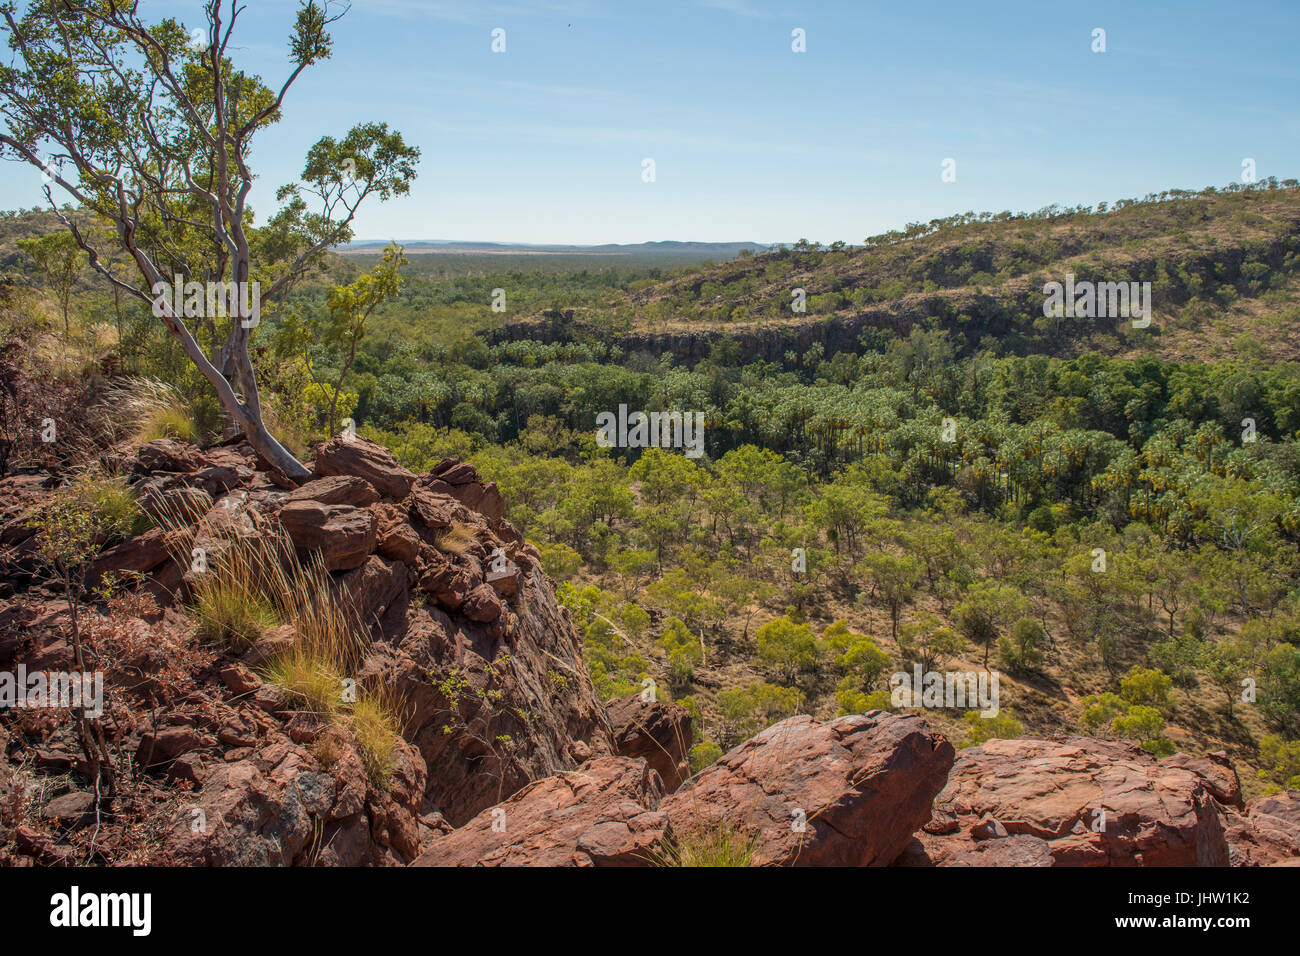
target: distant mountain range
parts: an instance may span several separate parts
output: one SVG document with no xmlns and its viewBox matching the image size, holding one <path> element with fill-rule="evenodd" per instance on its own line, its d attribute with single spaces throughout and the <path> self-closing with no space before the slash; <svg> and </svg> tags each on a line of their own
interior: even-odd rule
<svg viewBox="0 0 1300 956">
<path fill-rule="evenodd" d="M 717 242 L 661 241 L 626 244 L 576 245 L 556 244 L 535 244 L 425 239 L 421 240 L 398 240 L 407 254 L 540 255 L 572 255 L 649 256 L 660 255 L 679 257 L 685 255 L 724 259 L 734 258 L 741 250 L 758 251 L 770 245 L 752 242 Z M 390 240 L 358 240 L 338 249 L 341 254 L 374 254 L 386 246 Z"/>
</svg>

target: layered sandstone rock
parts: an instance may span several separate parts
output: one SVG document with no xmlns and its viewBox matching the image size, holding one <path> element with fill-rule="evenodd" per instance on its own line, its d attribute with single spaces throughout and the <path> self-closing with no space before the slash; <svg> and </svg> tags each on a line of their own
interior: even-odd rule
<svg viewBox="0 0 1300 956">
<path fill-rule="evenodd" d="M 376 517 L 369 509 L 342 504 L 323 504 L 318 501 L 306 499 L 288 501 L 278 513 L 280 523 L 298 549 L 319 554 L 328 571 L 348 570 L 361 566 L 374 549 L 376 536 Z"/>
<path fill-rule="evenodd" d="M 1246 866 L 1300 866 L 1300 790 L 1288 790 L 1277 794 L 1258 798 L 1251 802 L 1242 814 L 1229 815 L 1227 836 L 1233 865 Z"/>
<path fill-rule="evenodd" d="M 408 494 L 415 479 L 415 475 L 397 463 L 390 451 L 374 442 L 359 436 L 340 437 L 325 442 L 317 451 L 314 466 L 316 474 L 322 476 L 351 476 L 364 479 L 383 497 L 399 501 Z"/>
<path fill-rule="evenodd" d="M 944 737 L 932 732 L 920 717 L 874 711 L 821 723 L 808 716 L 789 717 L 736 747 L 665 800 L 661 807 L 679 834 L 728 824 L 757 835 L 754 864 L 798 865 L 883 866 L 891 863 L 904 851 L 913 833 L 930 819 L 932 801 L 943 787 L 954 758 L 953 748 Z"/>
<path fill-rule="evenodd" d="M 934 819 L 925 826 L 900 862 L 912 865 L 1019 865 L 1029 859 L 1042 861 L 1046 851 L 1053 865 L 1225 866 L 1229 854 L 1215 791 L 1229 799 L 1240 792 L 1234 776 L 1212 761 L 1180 755 L 1160 760 L 1138 748 L 1118 742 L 1084 738 L 1071 738 L 1060 741 L 1030 739 L 996 740 L 961 752 L 935 805 Z M 1028 837 L 1042 844 L 1023 839 L 1006 844 L 1007 837 Z"/>
<path fill-rule="evenodd" d="M 674 792 L 689 774 L 688 756 L 692 745 L 693 735 L 690 713 L 678 703 L 642 698 L 640 694 L 608 701 L 606 705 L 612 729 L 615 752 L 623 756 L 643 758 L 662 778 L 667 792 Z"/>
<path fill-rule="evenodd" d="M 455 485 L 427 476 L 417 478 L 397 465 L 382 447 L 360 438 L 327 442 L 318 453 L 316 472 L 330 475 L 297 488 L 276 513 L 270 501 L 265 511 L 296 522 L 304 508 L 347 509 L 350 504 L 320 504 L 321 491 L 332 499 L 341 493 L 321 481 L 361 478 L 387 499 L 357 510 L 372 518 L 376 534 L 369 553 L 336 581 L 374 638 L 356 676 L 394 686 L 410 709 L 407 736 L 437 773 L 429 774 L 422 808 L 457 826 L 534 780 L 575 768 L 582 758 L 612 750 L 610 727 L 582 661 L 580 636 L 555 602 L 553 586 L 541 569 L 538 554 L 491 506 L 482 514 L 437 487 L 466 489 L 479 484 L 473 467 L 462 462 L 440 469 Z M 294 538 L 323 549 L 342 547 L 327 540 L 313 541 L 302 530 Z M 480 504 L 496 493 L 494 488 L 469 496 Z"/>
<path fill-rule="evenodd" d="M 181 805 L 162 849 L 168 862 L 178 865 L 354 865 L 403 864 L 417 857 L 420 847 L 418 808 L 424 784 L 425 767 L 410 745 L 399 744 L 388 786 L 381 790 L 370 780 L 355 749 L 347 746 L 328 769 L 308 751 L 281 734 L 273 734 L 265 744 L 238 761 L 217 764 L 201 775 L 201 789 Z"/>
<path fill-rule="evenodd" d="M 667 817 L 657 809 L 662 795 L 662 781 L 643 759 L 607 756 L 588 761 L 580 769 L 535 781 L 499 805 L 486 810 L 455 831 L 432 842 L 414 866 L 624 866 L 649 864 L 661 847 L 667 828 Z"/>
<path fill-rule="evenodd" d="M 248 649 L 196 646 L 180 608 L 201 572 L 172 552 L 170 538 L 156 529 L 107 549 L 92 570 L 97 574 L 138 571 L 163 607 L 147 621 L 115 621 L 113 631 L 133 649 L 109 670 L 110 748 L 132 756 L 162 787 L 182 781 L 196 790 L 171 822 L 159 861 L 218 864 L 405 863 L 419 854 L 421 841 L 470 819 L 535 780 L 574 770 L 584 761 L 612 750 L 609 724 L 582 662 L 580 639 L 539 565 L 538 555 L 505 520 L 496 487 L 480 482 L 471 465 L 456 462 L 418 481 L 381 446 L 359 439 L 328 442 L 319 450 L 315 478 L 295 488 L 267 472 L 244 443 L 203 450 L 167 439 L 119 457 L 135 494 L 150 515 L 188 523 L 209 565 L 220 561 L 237 540 L 275 555 L 277 536 L 285 535 L 304 557 L 320 557 L 339 599 L 356 614 L 361 642 L 355 680 L 385 682 L 395 690 L 406 721 L 390 781 L 379 787 L 365 774 L 354 743 L 318 755 L 314 742 L 331 728 L 316 725 L 258 675 L 296 640 L 292 627 L 280 625 Z M 65 670 L 71 663 L 65 603 L 47 592 L 0 604 L 0 664 Z M 27 520 L 52 489 L 51 481 L 20 475 L 0 482 L 0 577 L 23 589 L 40 573 Z M 33 739 L 29 765 L 39 772 L 80 770 L 79 746 L 65 734 Z M 63 858 L 66 848 L 25 830 L 19 842 L 42 860 Z M 111 821 L 98 838 L 107 849 L 117 838 Z"/>
<path fill-rule="evenodd" d="M 916 717 L 872 712 L 821 723 L 809 717 L 790 718 L 746 741 L 670 796 L 660 799 L 662 780 L 641 757 L 600 757 L 584 763 L 578 770 L 535 782 L 428 847 L 418 862 L 422 865 L 645 865 L 671 858 L 674 842 L 704 839 L 727 829 L 752 848 L 751 865 L 887 865 L 907 846 L 911 832 L 929 819 L 931 801 L 942 785 L 954 755 L 951 746 Z"/>
</svg>

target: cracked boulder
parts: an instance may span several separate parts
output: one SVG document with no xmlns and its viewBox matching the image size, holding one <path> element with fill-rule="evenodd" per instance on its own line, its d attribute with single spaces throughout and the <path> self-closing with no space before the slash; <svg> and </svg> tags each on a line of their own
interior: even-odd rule
<svg viewBox="0 0 1300 956">
<path fill-rule="evenodd" d="M 934 819 L 926 825 L 901 862 L 913 865 L 967 865 L 981 858 L 985 865 L 1016 865 L 1047 852 L 1055 866 L 1227 866 L 1228 852 L 1217 793 L 1230 800 L 1238 792 L 1234 778 L 1212 761 L 1180 755 L 1159 759 L 1138 748 L 1120 742 L 1088 738 L 1069 738 L 1062 740 L 995 740 L 961 752 L 935 805 Z M 1014 847 L 1004 842 L 1013 837 L 1030 837 L 1042 844 L 1019 840 Z"/>
<path fill-rule="evenodd" d="M 955 755 L 952 746 L 918 717 L 874 711 L 821 723 L 805 715 L 786 719 L 742 743 L 666 798 L 661 807 L 678 835 L 730 825 L 754 836 L 754 865 L 847 866 L 889 865 L 905 850 L 913 833 L 930 819 L 932 801 L 943 787 Z"/>
</svg>

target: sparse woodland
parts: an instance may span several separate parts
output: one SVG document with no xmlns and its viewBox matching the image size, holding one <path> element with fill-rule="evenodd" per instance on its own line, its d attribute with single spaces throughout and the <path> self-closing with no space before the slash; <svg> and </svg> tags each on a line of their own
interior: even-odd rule
<svg viewBox="0 0 1300 956">
<path fill-rule="evenodd" d="M 384 266 L 377 257 L 335 259 L 292 300 L 296 323 L 268 322 L 253 341 L 277 434 L 301 452 L 346 417 L 417 472 L 450 455 L 470 460 L 502 489 L 510 519 L 537 545 L 586 638 L 587 663 L 602 696 L 634 693 L 649 676 L 695 714 L 698 766 L 770 722 L 797 712 L 825 716 L 888 705 L 888 674 L 908 666 L 999 670 L 1004 711 L 995 721 L 934 715 L 958 739 L 1082 732 L 1131 740 L 1157 753 L 1225 748 L 1250 771 L 1248 793 L 1285 785 L 1300 771 L 1300 653 L 1297 649 L 1300 385 L 1295 364 L 1267 358 L 1296 319 L 1296 189 L 1283 186 L 1135 203 L 1116 211 L 1033 216 L 1007 222 L 942 224 L 926 236 L 880 238 L 861 248 L 779 250 L 657 279 L 613 272 L 494 275 L 472 258 L 453 279 L 437 256 L 414 256 L 351 342 L 338 324 L 338 292 Z M 866 323 L 854 349 L 779 350 L 787 329 L 759 326 L 759 343 L 715 317 L 716 292 L 797 271 L 813 295 L 794 327 L 823 320 L 817 284 L 838 283 L 840 272 L 884 277 L 938 262 L 961 283 L 978 262 L 997 266 L 1000 238 L 1022 235 L 991 279 L 973 314 L 920 316 L 896 330 Z M 64 341 L 59 298 L 16 244 L 7 260 L 15 281 L 7 320 L 68 381 L 81 379 L 88 365 L 170 383 L 181 407 L 149 433 L 219 437 L 213 398 L 136 304 L 117 323 L 113 296 L 83 272 L 73 290 L 71 339 Z M 1145 342 L 1115 322 L 1026 320 L 1024 335 L 975 332 L 1008 319 L 998 272 L 1087 273 L 1076 257 L 1136 254 L 1155 247 L 1156 319 Z M 624 404 L 633 409 L 701 409 L 706 415 L 706 457 L 597 448 L 595 414 Z M 655 303 L 670 302 L 676 323 L 710 336 L 708 354 L 691 366 L 655 349 Z M 492 336 L 491 288 L 531 308 L 572 308 Z M 1204 310 L 1211 328 L 1248 328 L 1202 358 L 1177 358 L 1207 331 L 1188 317 Z M 1212 261 L 1168 239 L 1190 217 L 1218 239 Z M 429 342 L 441 324 L 486 328 L 489 340 L 463 332 Z M 7 235 L 31 233 L 37 213 L 8 218 Z M 1266 239 L 1232 242 L 1227 236 L 1243 221 Z M 848 283 L 839 302 L 854 302 L 863 288 Z"/>
<path fill-rule="evenodd" d="M 337 5 L 303 2 L 289 38 L 291 74 L 279 87 L 242 72 L 225 55 L 236 21 L 209 2 L 206 40 L 171 20 L 146 27 L 130 4 L 44 5 L 22 18 L 0 4 L 18 56 L 0 71 L 0 149 L 34 177 L 47 144 L 48 207 L 0 213 L 0 481 L 10 481 L 0 508 L 0 614 L 25 634 L 0 641 L 9 656 L 31 635 L 65 634 L 80 670 L 88 652 L 133 699 L 133 709 L 71 712 L 77 755 L 43 748 L 55 717 L 5 714 L 0 732 L 25 739 L 24 770 L 81 779 L 91 803 L 66 807 L 80 836 L 46 844 L 16 828 L 20 854 L 44 862 L 146 862 L 165 838 L 154 826 L 263 746 L 320 784 L 318 812 L 270 863 L 409 863 L 529 782 L 610 760 L 608 702 L 654 687 L 689 714 L 688 778 L 792 716 L 816 758 L 833 719 L 867 761 L 878 747 L 918 748 L 913 770 L 933 792 L 901 787 L 917 826 L 820 862 L 896 862 L 929 814 L 959 748 L 1024 739 L 989 758 L 1013 763 L 1051 737 L 1103 738 L 1085 769 L 1225 751 L 1242 784 L 1225 805 L 1300 787 L 1300 192 L 1295 179 L 1032 212 L 970 212 L 829 248 L 805 241 L 708 263 L 688 254 L 505 256 L 346 248 L 358 207 L 407 195 L 420 155 L 382 122 L 319 139 L 269 215 L 249 209 L 251 137 L 280 119 L 298 75 L 330 55 Z M 924 726 L 893 700 L 890 675 L 916 667 L 1000 675 L 1000 711 L 927 709 Z M 1151 283 L 1152 322 L 1044 316 L 1043 285 L 1065 279 Z M 703 414 L 705 452 L 600 446 L 596 417 L 620 409 Z M 261 283 L 259 313 L 191 314 L 146 292 L 175 275 L 217 284 Z M 671 846 L 668 855 L 794 861 L 779 806 L 776 842 L 712 824 L 700 846 Z M 243 849 L 181 841 L 183 862 L 244 862 Z M 129 551 L 150 573 L 101 573 Z M 103 807 L 114 813 L 112 845 L 98 844 Z"/>
</svg>

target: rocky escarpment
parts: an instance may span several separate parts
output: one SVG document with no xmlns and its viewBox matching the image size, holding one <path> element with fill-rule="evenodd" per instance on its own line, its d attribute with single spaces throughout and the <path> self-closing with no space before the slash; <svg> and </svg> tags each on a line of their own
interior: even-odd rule
<svg viewBox="0 0 1300 956">
<path fill-rule="evenodd" d="M 662 781 L 643 759 L 611 756 L 592 759 L 578 769 L 532 783 L 501 804 L 484 811 L 461 828 L 436 840 L 415 862 L 415 866 L 646 866 L 660 849 L 670 824 L 659 808 L 664 788 Z"/>
<path fill-rule="evenodd" d="M 611 728 L 582 663 L 579 637 L 539 565 L 537 552 L 503 519 L 504 505 L 494 484 L 480 482 L 472 466 L 450 459 L 426 476 L 409 473 L 379 445 L 359 438 L 329 442 L 317 450 L 314 479 L 294 489 L 261 468 L 247 445 L 207 449 L 161 439 L 118 461 L 145 513 L 191 522 L 192 545 L 211 562 L 220 561 L 234 538 L 252 540 L 286 535 L 305 561 L 319 560 L 366 640 L 353 680 L 395 689 L 405 725 L 383 787 L 370 780 L 356 746 L 290 706 L 277 688 L 263 682 L 265 665 L 295 645 L 293 628 L 281 625 L 247 650 L 200 645 L 184 610 L 203 570 L 183 563 L 171 532 L 158 526 L 103 551 L 86 568 L 87 585 L 115 577 L 130 586 L 99 612 L 83 611 L 90 666 L 107 672 L 109 749 L 142 769 L 140 792 L 108 796 L 92 812 L 101 855 L 132 825 L 148 820 L 159 841 L 147 858 L 189 864 L 401 863 L 416 857 L 427 834 L 462 823 L 535 779 L 545 778 L 612 749 Z M 73 669 L 66 604 L 43 572 L 28 517 L 55 483 L 43 475 L 0 480 L 0 575 L 11 595 L 0 607 L 0 669 Z M 20 711 L 7 762 L 54 772 L 85 769 L 66 711 Z"/>
<path fill-rule="evenodd" d="M 920 717 L 873 712 L 822 723 L 805 716 L 786 719 L 740 745 L 667 796 L 658 775 L 641 757 L 592 761 L 571 773 L 534 783 L 497 807 L 487 809 L 463 828 L 428 843 L 417 865 L 655 865 L 673 858 L 673 847 L 695 835 L 732 831 L 747 844 L 750 865 L 1042 866 L 1179 866 L 1292 865 L 1300 862 L 1300 802 L 1296 790 L 1260 799 L 1243 809 L 1237 777 L 1223 755 L 1155 757 L 1127 744 L 1088 738 L 1053 740 L 994 740 L 956 755 L 945 739 L 929 731 Z"/>
<path fill-rule="evenodd" d="M 616 753 L 623 756 L 643 758 L 651 769 L 658 773 L 667 792 L 674 792 L 690 774 L 688 757 L 694 739 L 690 714 L 681 704 L 662 701 L 649 695 L 638 694 L 608 701 L 606 705 L 613 732 L 613 742 Z"/>
<path fill-rule="evenodd" d="M 434 841 L 417 861 L 418 865 L 648 865 L 670 858 L 674 841 L 728 829 L 750 844 L 753 865 L 887 865 L 903 851 L 912 832 L 929 820 L 931 802 L 943 785 L 954 755 L 951 745 L 917 717 L 873 712 L 822 723 L 805 716 L 786 719 L 744 742 L 665 799 L 662 780 L 644 759 L 622 757 L 590 762 L 572 773 L 533 784 L 499 806 L 485 811 L 460 830 Z"/>
<path fill-rule="evenodd" d="M 472 466 L 448 458 L 429 475 L 415 476 L 398 467 L 384 448 L 364 440 L 339 438 L 318 449 L 316 469 L 327 477 L 297 489 L 298 502 L 285 506 L 323 508 L 329 520 L 357 524 L 347 549 L 366 550 L 368 539 L 361 512 L 374 520 L 374 549 L 339 578 L 375 636 L 358 676 L 394 687 L 411 709 L 407 736 L 437 773 L 429 775 L 424 809 L 458 825 L 532 780 L 574 767 L 591 754 L 611 751 L 610 728 L 582 662 L 580 639 L 566 611 L 558 607 L 536 551 L 503 517 L 504 504 L 494 484 L 480 482 Z M 360 477 L 382 497 L 372 505 L 320 502 L 313 487 L 319 484 L 327 499 L 337 497 L 336 476 Z M 300 540 L 304 547 L 319 547 L 312 530 Z"/>
<path fill-rule="evenodd" d="M 631 697 L 600 704 L 583 664 L 579 637 L 531 548 L 506 520 L 500 492 L 465 463 L 448 458 L 427 474 L 412 474 L 371 441 L 335 439 L 317 449 L 313 478 L 297 488 L 263 470 L 246 444 L 203 449 L 173 441 L 152 442 L 132 454 L 108 455 L 155 526 L 98 552 L 85 568 L 87 585 L 116 588 L 80 613 L 89 667 L 105 672 L 106 742 L 123 772 L 115 787 L 97 796 L 84 784 L 89 770 L 66 709 L 20 709 L 0 715 L 0 863 L 53 865 L 89 862 L 207 865 L 648 865 L 666 860 L 703 833 L 733 832 L 756 865 L 1274 865 L 1300 862 L 1300 805 L 1293 790 L 1244 805 L 1236 775 L 1223 755 L 1156 757 L 1124 744 L 1091 739 L 993 741 L 958 754 L 918 716 L 875 711 L 823 721 L 800 715 L 771 726 L 692 776 L 690 715 L 675 703 Z M 405 719 L 383 777 L 374 774 L 355 735 L 290 701 L 266 669 L 301 637 L 281 623 L 248 647 L 200 643 L 189 609 L 204 572 L 186 560 L 191 547 L 217 562 L 238 542 L 287 539 L 304 561 L 319 561 L 362 640 L 352 677 L 362 686 L 391 688 Z M 29 517 L 58 483 L 47 474 L 0 479 L 0 671 L 73 669 L 68 603 L 38 559 Z"/>
</svg>

